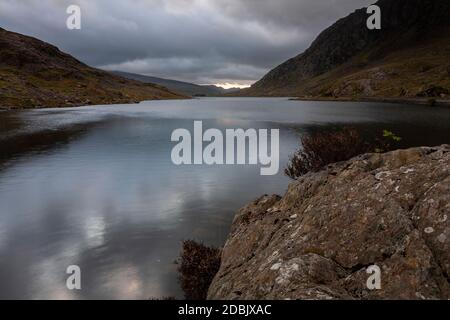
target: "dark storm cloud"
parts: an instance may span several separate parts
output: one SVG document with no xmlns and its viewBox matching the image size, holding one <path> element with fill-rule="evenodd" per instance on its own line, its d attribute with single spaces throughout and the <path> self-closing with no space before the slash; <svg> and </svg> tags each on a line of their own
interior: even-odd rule
<svg viewBox="0 0 450 320">
<path fill-rule="evenodd" d="M 258 79 L 271 68 L 306 49 L 317 34 L 338 19 L 373 2 L 369 0 L 127 0 L 0 0 L 0 26 L 10 30 L 35 36 L 56 45 L 88 64 L 109 69 L 114 69 L 202 83 L 218 83 L 229 82 L 250 83 Z M 65 25 L 66 9 L 70 4 L 78 4 L 82 9 L 82 30 L 76 31 L 68 30 Z"/>
</svg>

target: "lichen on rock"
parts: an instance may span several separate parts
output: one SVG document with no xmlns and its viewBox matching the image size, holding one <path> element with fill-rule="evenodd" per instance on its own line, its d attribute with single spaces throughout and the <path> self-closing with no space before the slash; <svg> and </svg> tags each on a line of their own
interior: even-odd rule
<svg viewBox="0 0 450 320">
<path fill-rule="evenodd" d="M 293 182 L 284 196 L 264 196 L 246 206 L 236 215 L 229 238 L 223 250 L 221 267 L 209 289 L 208 298 L 213 299 L 450 299 L 450 221 L 447 217 L 450 213 L 450 145 L 432 148 L 426 147 L 395 151 L 383 154 L 366 154 L 345 162 L 332 165 L 317 173 L 310 173 Z M 369 276 L 366 271 L 370 265 L 378 265 L 381 270 L 382 290 L 368 290 L 366 283 Z"/>
</svg>

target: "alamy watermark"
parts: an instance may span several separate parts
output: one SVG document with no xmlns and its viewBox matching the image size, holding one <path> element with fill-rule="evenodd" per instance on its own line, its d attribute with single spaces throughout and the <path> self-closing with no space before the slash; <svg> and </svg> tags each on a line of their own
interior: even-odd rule
<svg viewBox="0 0 450 320">
<path fill-rule="evenodd" d="M 72 265 L 68 267 L 67 266 L 66 273 L 70 275 L 67 279 L 66 281 L 66 285 L 67 289 L 72 290 L 81 290 L 81 270 L 79 266 L 75 265 Z"/>
<path fill-rule="evenodd" d="M 203 125 L 202 121 L 194 121 L 193 135 L 188 129 L 178 129 L 174 130 L 171 136 L 171 142 L 178 142 L 172 150 L 171 156 L 172 162 L 176 165 L 257 165 L 261 165 L 260 174 L 264 176 L 275 175 L 279 172 L 279 129 L 271 129 L 269 134 L 269 129 L 226 129 L 224 134 L 221 130 L 212 128 L 203 132 Z"/>
<path fill-rule="evenodd" d="M 380 30 L 381 28 L 381 8 L 376 5 L 372 5 L 367 8 L 367 14 L 370 14 L 366 24 L 368 29 L 371 30 Z"/>
<path fill-rule="evenodd" d="M 371 274 L 367 280 L 366 284 L 368 289 L 371 290 L 381 290 L 381 271 L 380 267 L 376 265 L 371 266 L 366 269 L 367 274 Z"/>
<path fill-rule="evenodd" d="M 66 13 L 70 15 L 69 16 L 66 21 L 66 25 L 69 30 L 80 30 L 81 28 L 81 10 L 80 6 L 76 5 L 71 5 L 67 8 Z"/>
</svg>

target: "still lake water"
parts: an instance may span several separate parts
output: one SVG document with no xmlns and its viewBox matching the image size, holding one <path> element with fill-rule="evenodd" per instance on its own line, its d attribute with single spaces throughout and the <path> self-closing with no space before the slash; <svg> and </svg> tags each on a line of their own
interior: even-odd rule
<svg viewBox="0 0 450 320">
<path fill-rule="evenodd" d="M 436 145 L 450 142 L 450 109 L 373 103 L 301 102 L 279 98 L 206 98 L 184 101 L 154 101 L 133 105 L 98 106 L 69 109 L 46 109 L 18 112 L 0 112 L 0 299 L 143 299 L 166 296 L 183 297 L 178 282 L 175 262 L 183 239 L 195 239 L 210 245 L 224 245 L 235 211 L 261 194 L 284 193 L 289 182 L 282 172 L 290 154 L 296 150 L 302 133 L 323 128 L 350 125 L 380 136 L 383 129 L 389 129 L 403 137 L 403 146 Z M 279 175 L 267 177 L 259 176 L 259 166 L 174 166 L 171 161 L 171 150 L 175 144 L 170 141 L 172 131 L 178 128 L 193 129 L 193 120 L 203 120 L 204 128 L 275 128 L 280 129 L 281 166 Z M 82 291 L 66 290 L 66 268 L 70 265 L 80 265 L 82 272 Z"/>
</svg>

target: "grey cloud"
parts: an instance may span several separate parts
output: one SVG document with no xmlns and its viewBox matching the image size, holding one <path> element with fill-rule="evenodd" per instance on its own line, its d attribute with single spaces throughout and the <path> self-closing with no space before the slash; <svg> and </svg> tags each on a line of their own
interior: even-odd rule
<svg viewBox="0 0 450 320">
<path fill-rule="evenodd" d="M 10 30 L 31 35 L 54 44 L 85 62 L 95 66 L 201 83 L 235 82 L 250 83 L 258 79 L 271 68 L 306 49 L 317 34 L 339 18 L 373 2 L 365 0 L 199 0 L 46 0 L 0 0 L 0 26 Z M 82 31 L 69 31 L 65 25 L 67 15 L 65 11 L 69 4 L 79 4 L 82 9 Z"/>
</svg>

